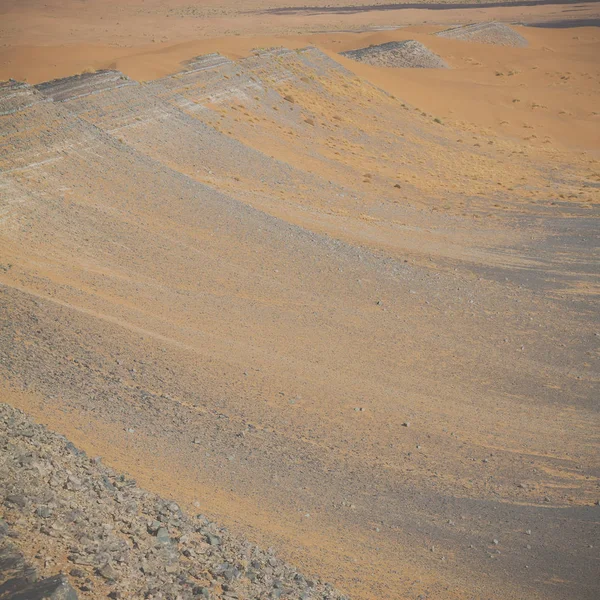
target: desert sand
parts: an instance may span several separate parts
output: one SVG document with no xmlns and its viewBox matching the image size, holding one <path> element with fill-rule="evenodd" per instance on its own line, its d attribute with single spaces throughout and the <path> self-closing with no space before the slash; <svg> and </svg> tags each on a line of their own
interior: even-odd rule
<svg viewBox="0 0 600 600">
<path fill-rule="evenodd" d="M 597 3 L 435 9 L 363 6 L 355 1 L 292 10 L 284 2 L 202 3 L 168 2 L 3 2 L 0 24 L 0 80 L 16 79 L 0 88 L 0 395 L 10 403 L 152 491 L 205 514 L 359 599 L 440 598 L 596 598 L 598 589 L 598 261 L 600 34 L 598 27 L 511 27 L 528 41 L 527 47 L 505 47 L 446 39 L 433 35 L 453 24 L 486 21 L 546 23 L 598 18 Z M 448 63 L 450 69 L 402 69 L 370 66 L 339 55 L 344 51 L 410 38 L 422 43 Z"/>
</svg>

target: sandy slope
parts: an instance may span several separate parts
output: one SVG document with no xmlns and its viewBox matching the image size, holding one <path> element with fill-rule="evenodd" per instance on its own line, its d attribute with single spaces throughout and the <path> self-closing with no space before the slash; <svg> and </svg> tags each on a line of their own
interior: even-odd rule
<svg viewBox="0 0 600 600">
<path fill-rule="evenodd" d="M 592 598 L 596 596 L 597 496 L 597 338 L 598 34 L 594 28 L 555 30 L 520 29 L 531 47 L 506 49 L 444 40 L 430 35 L 438 27 L 418 26 L 396 31 L 281 35 L 292 28 L 314 27 L 313 16 L 245 15 L 225 4 L 206 5 L 201 16 L 180 13 L 186 5 L 169 4 L 182 17 L 166 16 L 162 5 L 140 2 L 102 5 L 102 20 L 94 19 L 95 2 L 83 18 L 66 3 L 44 10 L 16 3 L 1 24 L 8 37 L 1 74 L 38 82 L 91 67 L 112 67 L 148 84 L 52 103 L 31 89 L 26 109 L 0 117 L 1 370 L 2 396 L 151 488 L 201 509 L 311 570 L 320 572 L 356 598 Z M 455 68 L 441 73 L 373 68 L 336 56 L 342 50 L 409 37 L 425 43 Z M 199 76 L 189 73 L 155 81 L 181 69 L 180 62 L 213 50 L 242 61 Z M 389 12 L 317 15 L 318 28 L 342 29 L 391 19 Z M 264 34 L 143 45 L 153 29 L 178 38 L 225 33 L 225 26 Z M 339 68 L 317 52 L 251 54 L 253 48 L 280 45 L 298 49 L 311 42 L 350 71 Z M 73 46 L 58 46 L 71 28 Z M 543 15 L 558 8 L 525 9 Z"/>
</svg>

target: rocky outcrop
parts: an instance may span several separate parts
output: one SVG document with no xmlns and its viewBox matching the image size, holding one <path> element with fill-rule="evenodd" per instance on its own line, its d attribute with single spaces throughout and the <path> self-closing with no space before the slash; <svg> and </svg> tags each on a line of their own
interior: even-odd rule
<svg viewBox="0 0 600 600">
<path fill-rule="evenodd" d="M 341 55 L 356 61 L 380 67 L 413 68 L 450 68 L 444 60 L 421 43 L 414 40 L 396 41 L 340 53 Z"/>
<path fill-rule="evenodd" d="M 436 33 L 437 36 L 459 40 L 504 46 L 523 47 L 528 45 L 527 40 L 508 26 L 502 23 L 494 22 L 489 22 L 485 23 L 479 23 L 456 27 L 452 28 Z"/>
</svg>

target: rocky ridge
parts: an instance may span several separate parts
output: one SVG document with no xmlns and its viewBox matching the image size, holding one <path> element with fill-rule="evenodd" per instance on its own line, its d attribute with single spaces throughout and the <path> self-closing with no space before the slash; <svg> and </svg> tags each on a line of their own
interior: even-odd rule
<svg viewBox="0 0 600 600">
<path fill-rule="evenodd" d="M 399 42 L 390 42 L 340 53 L 341 55 L 356 61 L 380 67 L 411 68 L 449 68 L 448 64 L 439 56 L 430 50 L 423 44 L 413 39 Z"/>
<path fill-rule="evenodd" d="M 486 23 L 476 23 L 452 28 L 436 33 L 438 36 L 452 39 L 504 46 L 523 47 L 528 45 L 527 40 L 522 36 L 503 23 L 492 22 Z"/>
<path fill-rule="evenodd" d="M 78 598 L 152 598 L 177 599 L 198 598 L 231 600 L 284 598 L 344 600 L 344 596 L 327 583 L 305 577 L 276 557 L 272 549 L 264 551 L 232 534 L 201 514 L 189 516 L 174 502 L 138 488 L 135 481 L 103 465 L 100 458 L 90 458 L 66 439 L 33 422 L 20 411 L 0 403 L 0 478 L 3 484 L 0 494 L 0 599 L 48 598 L 71 600 Z"/>
</svg>

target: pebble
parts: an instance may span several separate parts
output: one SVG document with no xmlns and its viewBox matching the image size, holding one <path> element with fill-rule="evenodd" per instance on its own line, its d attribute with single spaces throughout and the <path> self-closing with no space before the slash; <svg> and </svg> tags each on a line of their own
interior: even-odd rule
<svg viewBox="0 0 600 600">
<path fill-rule="evenodd" d="M 115 570 L 111 564 L 108 562 L 98 569 L 98 574 L 102 576 L 105 579 L 110 580 L 114 580 L 117 578 L 117 574 Z"/>
<path fill-rule="evenodd" d="M 157 532 L 156 535 L 157 541 L 162 544 L 166 544 L 171 542 L 170 538 L 169 533 L 167 529 L 163 527 L 160 527 Z"/>
<path fill-rule="evenodd" d="M 36 509 L 36 514 L 41 517 L 46 519 L 47 518 L 51 517 L 53 513 L 52 509 L 47 506 L 41 506 Z"/>
<path fill-rule="evenodd" d="M 5 499 L 5 504 L 9 505 L 12 504 L 21 508 L 27 507 L 27 498 L 22 494 L 8 494 Z"/>
<path fill-rule="evenodd" d="M 210 534 L 206 534 L 206 541 L 212 546 L 220 546 L 222 541 L 220 537 L 215 535 Z"/>
</svg>

